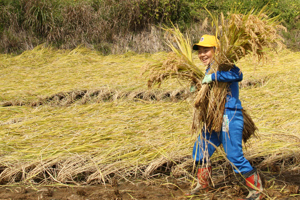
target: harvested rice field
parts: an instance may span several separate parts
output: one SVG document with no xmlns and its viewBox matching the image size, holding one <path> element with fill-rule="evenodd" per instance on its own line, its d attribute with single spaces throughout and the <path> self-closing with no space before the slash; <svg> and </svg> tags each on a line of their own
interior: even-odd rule
<svg viewBox="0 0 300 200">
<path fill-rule="evenodd" d="M 0 199 L 92 200 L 103 199 L 235 199 L 248 195 L 239 175 L 234 175 L 230 163 L 226 161 L 222 147 L 218 148 L 212 159 L 213 170 L 212 185 L 208 193 L 188 197 L 184 195 L 195 183 L 195 171 L 191 154 L 196 135 L 190 135 L 193 110 L 193 94 L 189 92 L 189 83 L 175 80 L 167 80 L 159 87 L 147 88 L 147 80 L 141 73 L 145 64 L 165 59 L 168 54 L 164 52 L 153 54 L 136 54 L 131 52 L 121 55 L 103 56 L 94 51 L 80 47 L 73 50 L 59 50 L 40 46 L 19 55 L 0 54 L 0 138 Z M 268 52 L 269 58 L 262 65 L 248 56 L 237 63 L 244 73 L 244 79 L 240 84 L 240 97 L 243 107 L 248 111 L 259 130 L 258 137 L 250 139 L 244 150 L 245 157 L 257 168 L 264 178 L 264 199 L 300 199 L 300 72 L 300 53 L 285 50 L 277 53 Z M 202 71 L 206 69 L 197 62 Z"/>
</svg>

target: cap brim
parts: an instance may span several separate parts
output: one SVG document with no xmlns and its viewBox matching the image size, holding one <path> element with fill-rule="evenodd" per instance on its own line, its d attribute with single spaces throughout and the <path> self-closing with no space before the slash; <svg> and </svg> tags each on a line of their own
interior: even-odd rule
<svg viewBox="0 0 300 200">
<path fill-rule="evenodd" d="M 198 45 L 200 44 L 194 44 L 193 46 L 193 50 L 199 50 L 199 46 L 206 47 L 216 47 L 214 45 L 204 44 Z"/>
</svg>

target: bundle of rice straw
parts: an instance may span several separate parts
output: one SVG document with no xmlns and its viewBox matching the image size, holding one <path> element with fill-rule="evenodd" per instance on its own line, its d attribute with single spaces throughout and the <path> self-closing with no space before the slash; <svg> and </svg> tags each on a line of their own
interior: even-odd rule
<svg viewBox="0 0 300 200">
<path fill-rule="evenodd" d="M 215 61 L 211 68 L 210 73 L 215 73 L 218 71 L 227 71 L 231 69 L 235 62 L 249 54 L 262 60 L 266 57 L 264 50 L 267 48 L 276 49 L 284 48 L 283 39 L 277 32 L 278 29 L 285 29 L 285 27 L 281 26 L 278 17 L 273 18 L 269 18 L 265 7 L 258 12 L 253 9 L 247 14 L 228 13 L 226 17 L 221 12 L 220 21 L 207 10 L 211 16 L 216 30 L 216 35 L 219 39 L 219 43 L 218 52 L 215 56 Z M 210 132 L 214 131 L 219 132 L 221 131 L 224 110 L 229 87 L 229 83 L 219 82 L 215 81 L 210 84 L 201 85 L 204 74 L 200 72 L 191 59 L 191 46 L 188 39 L 184 38 L 177 27 L 172 29 L 164 29 L 173 36 L 173 41 L 168 38 L 167 43 L 174 53 L 164 62 L 156 65 L 148 66 L 148 71 L 150 68 L 150 74 L 148 84 L 150 86 L 154 83 L 161 83 L 163 79 L 172 77 L 189 79 L 197 85 L 198 91 L 194 102 L 195 108 L 192 129 L 194 134 L 204 127 Z M 243 109 L 244 122 L 243 141 L 245 142 L 253 135 L 257 129 L 249 114 Z M 178 48 L 173 45 L 174 41 Z"/>
<path fill-rule="evenodd" d="M 186 39 L 177 27 L 172 28 L 165 28 L 167 40 L 167 45 L 173 50 L 168 55 L 166 60 L 155 63 L 156 64 L 147 65 L 144 67 L 143 74 L 148 73 L 148 86 L 150 89 L 153 85 L 157 84 L 160 86 L 163 80 L 170 78 L 176 78 L 193 82 L 193 84 L 198 86 L 200 89 L 201 85 L 201 81 L 204 77 L 204 73 L 197 67 L 193 61 L 192 56 L 192 51 L 190 41 L 187 36 Z M 175 43 L 176 46 L 172 45 Z"/>
<path fill-rule="evenodd" d="M 229 71 L 237 61 L 249 54 L 259 59 L 260 60 L 265 58 L 265 48 L 278 49 L 284 48 L 283 39 L 277 32 L 278 29 L 284 29 L 286 28 L 280 25 L 277 17 L 273 18 L 268 18 L 268 15 L 264 13 L 266 6 L 260 11 L 251 10 L 247 15 L 241 14 L 229 13 L 226 18 L 225 18 L 222 12 L 219 20 L 210 13 L 211 16 L 216 27 L 216 35 L 220 40 L 218 55 L 215 56 L 216 63 L 211 66 L 210 74 L 219 71 Z M 216 81 L 209 85 L 203 85 L 196 96 L 195 103 L 195 108 L 193 124 L 192 128 L 197 131 L 204 126 L 210 132 L 214 131 L 219 132 L 221 129 L 226 98 L 227 92 L 228 94 L 229 83 L 219 82 Z M 244 143 L 254 134 L 257 129 L 249 114 L 243 109 L 244 122 L 243 139 Z"/>
</svg>

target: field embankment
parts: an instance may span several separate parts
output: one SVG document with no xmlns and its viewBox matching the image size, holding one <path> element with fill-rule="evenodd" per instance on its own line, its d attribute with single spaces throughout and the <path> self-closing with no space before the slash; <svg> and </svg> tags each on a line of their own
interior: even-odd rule
<svg viewBox="0 0 300 200">
<path fill-rule="evenodd" d="M 1 54 L 0 72 L 1 76 L 0 101 L 1 105 L 0 110 L 0 183 L 9 185 L 17 183 L 38 185 L 51 183 L 84 185 L 86 184 L 109 183 L 113 180 L 124 181 L 170 176 L 184 182 L 192 181 L 193 163 L 190 155 L 195 136 L 188 135 L 192 120 L 191 95 L 188 91 L 189 85 L 183 82 L 167 81 L 161 88 L 148 91 L 145 80 L 141 75 L 141 68 L 148 62 L 164 58 L 167 53 L 145 54 L 126 53 L 128 54 L 103 56 L 96 52 L 83 48 L 77 48 L 73 50 L 57 50 L 40 46 L 31 51 L 27 51 L 17 56 Z M 299 70 L 300 54 L 286 50 L 277 54 L 270 53 L 272 59 L 259 66 L 250 58 L 243 59 L 237 64 L 244 71 L 244 80 L 241 84 L 240 96 L 244 107 L 250 113 L 259 129 L 259 138 L 252 138 L 249 145 L 245 150 L 245 156 L 262 171 L 267 180 L 266 189 L 275 189 L 282 195 L 297 195 L 281 185 L 277 187 L 275 174 L 289 174 L 299 178 L 300 162 L 300 117 L 299 102 L 300 74 Z M 214 174 L 223 180 L 222 175 L 229 165 L 223 156 L 221 147 L 213 157 Z M 285 181 L 287 185 L 300 184 L 296 181 L 291 182 Z M 80 92 L 85 94 L 76 96 Z"/>
</svg>

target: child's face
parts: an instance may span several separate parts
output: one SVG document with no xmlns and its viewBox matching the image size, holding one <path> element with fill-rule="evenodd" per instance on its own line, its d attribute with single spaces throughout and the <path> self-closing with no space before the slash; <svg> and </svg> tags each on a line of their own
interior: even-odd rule
<svg viewBox="0 0 300 200">
<path fill-rule="evenodd" d="M 213 61 L 214 53 L 215 53 L 214 51 L 214 47 L 205 47 L 199 46 L 198 49 L 198 56 L 200 60 L 201 60 L 204 65 L 208 65 Z"/>
</svg>

